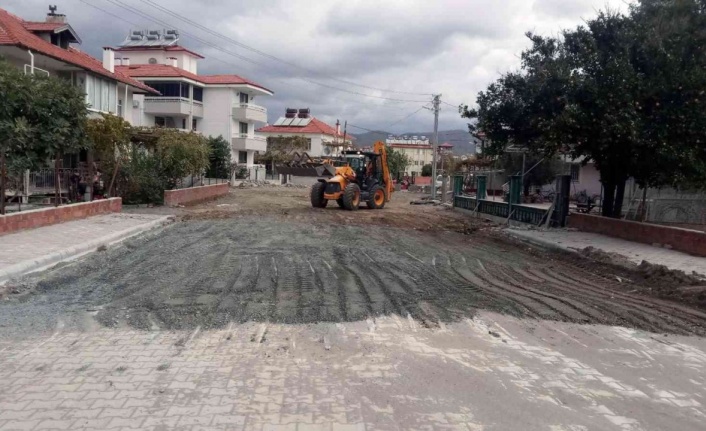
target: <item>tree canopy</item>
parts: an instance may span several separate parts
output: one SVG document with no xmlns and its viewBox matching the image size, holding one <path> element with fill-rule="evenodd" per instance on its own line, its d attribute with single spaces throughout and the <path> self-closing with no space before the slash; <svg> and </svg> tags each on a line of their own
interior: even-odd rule
<svg viewBox="0 0 706 431">
<path fill-rule="evenodd" d="M 599 171 L 604 188 L 603 215 L 620 217 L 626 179 L 633 177 L 640 186 L 668 186 L 682 187 L 701 182 L 706 178 L 706 147 L 702 144 L 706 131 L 706 115 L 703 106 L 706 79 L 706 0 L 643 0 L 633 6 L 627 15 L 610 12 L 601 12 L 581 26 L 563 32 L 559 38 L 543 37 L 528 33 L 532 46 L 523 52 L 521 70 L 503 75 L 478 95 L 476 107 L 461 106 L 461 115 L 474 121 L 469 127 L 473 134 L 483 133 L 490 144 L 485 149 L 490 154 L 500 154 L 509 146 L 517 146 L 551 157 L 561 152 L 584 163 L 593 162 Z"/>
</svg>

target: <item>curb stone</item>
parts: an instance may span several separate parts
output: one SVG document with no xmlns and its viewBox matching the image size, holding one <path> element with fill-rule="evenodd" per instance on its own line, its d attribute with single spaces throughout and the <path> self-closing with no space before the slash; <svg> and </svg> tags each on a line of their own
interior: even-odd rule
<svg viewBox="0 0 706 431">
<path fill-rule="evenodd" d="M 164 216 L 141 225 L 132 227 L 85 243 L 80 245 L 71 247 L 42 256 L 36 259 L 24 261 L 10 266 L 4 269 L 0 269 L 0 286 L 11 279 L 33 272 L 42 270 L 61 262 L 69 261 L 83 256 L 92 252 L 102 245 L 108 246 L 116 244 L 137 235 L 153 229 L 171 224 L 174 221 L 173 216 Z"/>
</svg>

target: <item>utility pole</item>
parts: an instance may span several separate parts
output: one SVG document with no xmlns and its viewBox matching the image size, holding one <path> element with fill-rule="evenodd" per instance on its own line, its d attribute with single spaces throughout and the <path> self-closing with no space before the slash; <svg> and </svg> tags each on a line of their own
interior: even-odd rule
<svg viewBox="0 0 706 431">
<path fill-rule="evenodd" d="M 432 104 L 433 102 L 434 120 L 434 140 L 433 144 L 432 165 L 431 192 L 432 199 L 436 199 L 436 183 L 437 171 L 436 167 L 437 163 L 438 139 L 438 122 L 440 107 L 440 100 L 441 94 L 435 96 L 434 94 Z"/>
</svg>

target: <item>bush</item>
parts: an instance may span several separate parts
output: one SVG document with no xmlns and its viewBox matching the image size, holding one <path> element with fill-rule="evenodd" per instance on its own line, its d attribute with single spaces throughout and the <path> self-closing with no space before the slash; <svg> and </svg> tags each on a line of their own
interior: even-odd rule
<svg viewBox="0 0 706 431">
<path fill-rule="evenodd" d="M 210 151 L 209 158 L 209 165 L 205 175 L 210 178 L 229 178 L 231 159 L 231 155 L 230 144 L 221 136 L 216 137 L 210 137 L 206 140 Z"/>
<path fill-rule="evenodd" d="M 432 166 L 431 164 L 427 164 L 422 167 L 421 176 L 425 177 L 429 177 L 432 176 Z"/>
<path fill-rule="evenodd" d="M 160 162 L 156 156 L 136 147 L 132 152 L 131 156 L 127 164 L 121 168 L 117 186 L 119 194 L 123 199 L 126 204 L 143 204 L 148 203 L 157 204 L 161 204 L 163 201 L 164 190 L 167 189 L 168 181 L 166 177 L 160 174 Z"/>
</svg>

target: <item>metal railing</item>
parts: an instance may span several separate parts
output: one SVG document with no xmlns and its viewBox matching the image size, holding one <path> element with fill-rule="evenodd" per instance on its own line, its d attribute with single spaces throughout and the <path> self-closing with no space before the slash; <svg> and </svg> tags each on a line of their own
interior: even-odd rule
<svg viewBox="0 0 706 431">
<path fill-rule="evenodd" d="M 454 197 L 454 207 L 477 212 L 507 219 L 515 221 L 537 225 L 546 219 L 548 210 L 516 204 L 511 205 L 507 203 L 488 200 L 478 200 L 473 197 L 459 195 Z"/>
<path fill-rule="evenodd" d="M 191 101 L 190 99 L 181 97 L 166 97 L 158 96 L 160 97 L 151 96 L 149 97 L 145 97 L 144 100 L 146 102 L 169 103 L 178 102 L 178 101 L 188 103 L 192 102 Z"/>
<path fill-rule="evenodd" d="M 251 109 L 259 112 L 266 113 L 267 109 L 264 107 L 257 105 L 249 103 L 237 103 L 233 105 L 235 107 Z"/>
<path fill-rule="evenodd" d="M 176 184 L 171 189 L 173 190 L 190 188 L 195 187 L 213 185 L 226 183 L 230 182 L 228 178 L 213 178 L 208 176 L 204 175 L 194 175 L 177 180 Z"/>
<path fill-rule="evenodd" d="M 259 141 L 267 141 L 266 137 L 259 136 L 255 135 L 250 135 L 246 133 L 236 133 L 233 138 L 246 139 L 251 139 Z"/>
</svg>

